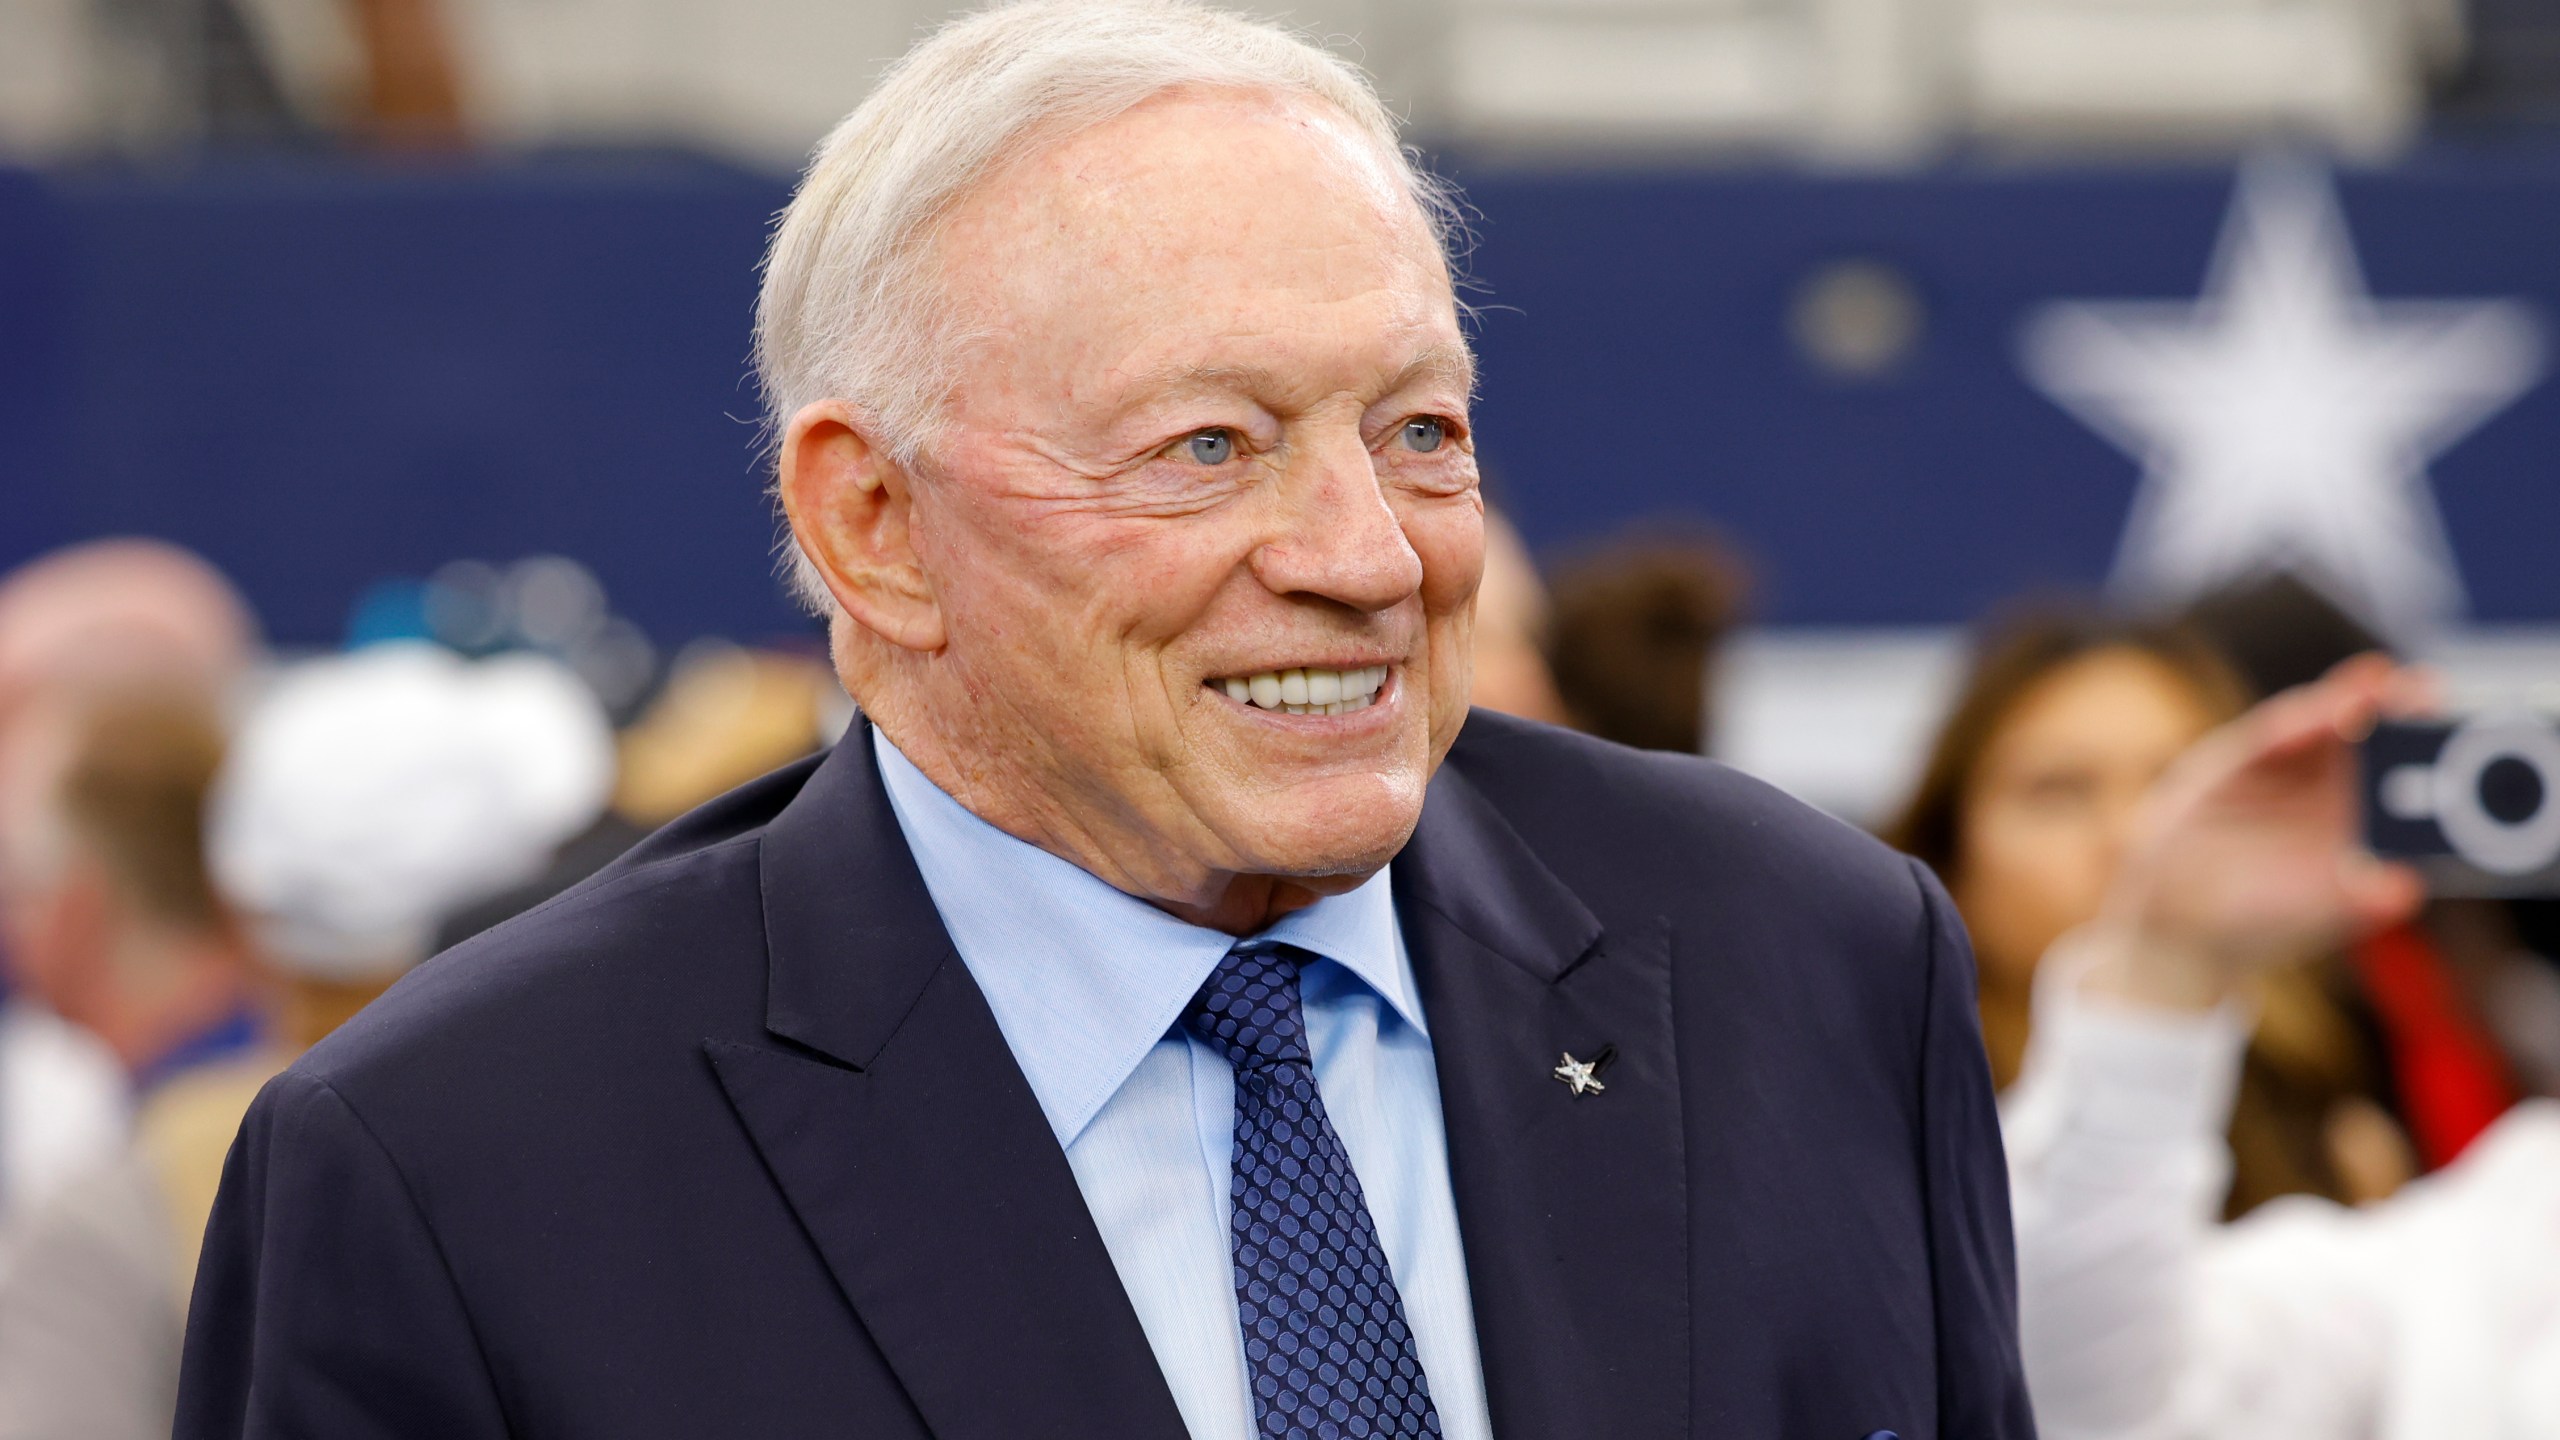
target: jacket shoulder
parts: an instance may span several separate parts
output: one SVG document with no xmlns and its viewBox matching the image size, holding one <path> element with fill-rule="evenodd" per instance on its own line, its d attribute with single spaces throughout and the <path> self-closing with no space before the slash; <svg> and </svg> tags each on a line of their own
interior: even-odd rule
<svg viewBox="0 0 2560 1440">
<path fill-rule="evenodd" d="M 1925 900 L 1914 862 L 1865 832 L 1732 767 L 1700 756 L 1638 750 L 1544 724 L 1477 710 L 1447 760 L 1572 888 L 1604 907 L 1612 901 L 1659 909 L 1667 896 L 1719 893 L 1751 896 L 1759 908 L 1817 905 L 1889 926 L 1906 946 L 1920 923 Z"/>
<path fill-rule="evenodd" d="M 1449 765 L 1605 923 L 1665 917 L 1692 933 L 1748 934 L 1802 956 L 1828 952 L 1850 966 L 1899 968 L 1927 951 L 1936 921 L 1927 870 L 1868 833 L 1711 758 L 1629 748 L 1570 731 L 1479 710 L 1449 753 Z"/>
</svg>

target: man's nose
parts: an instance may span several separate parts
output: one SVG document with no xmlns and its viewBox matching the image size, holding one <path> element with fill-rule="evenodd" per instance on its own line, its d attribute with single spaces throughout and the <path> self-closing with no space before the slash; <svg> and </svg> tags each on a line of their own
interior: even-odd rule
<svg viewBox="0 0 2560 1440">
<path fill-rule="evenodd" d="M 1422 582 L 1422 565 L 1379 483 L 1371 456 L 1356 434 L 1301 451 L 1284 471 L 1278 497 L 1281 512 L 1271 536 L 1254 554 L 1253 573 L 1274 594 L 1317 596 L 1367 614 L 1390 609 L 1416 593 Z"/>
</svg>

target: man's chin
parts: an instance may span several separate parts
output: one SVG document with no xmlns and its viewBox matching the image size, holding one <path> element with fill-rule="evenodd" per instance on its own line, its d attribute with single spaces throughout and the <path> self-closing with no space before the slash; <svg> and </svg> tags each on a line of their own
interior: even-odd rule
<svg viewBox="0 0 2560 1440">
<path fill-rule="evenodd" d="M 1337 807 L 1316 803 L 1269 806 L 1244 829 L 1234 850 L 1243 858 L 1242 872 L 1289 877 L 1324 895 L 1352 888 L 1392 860 L 1409 839 L 1419 817 L 1419 790 L 1408 804 L 1373 796 Z M 1318 802 L 1333 787 L 1309 787 L 1318 793 L 1303 798 Z"/>
</svg>

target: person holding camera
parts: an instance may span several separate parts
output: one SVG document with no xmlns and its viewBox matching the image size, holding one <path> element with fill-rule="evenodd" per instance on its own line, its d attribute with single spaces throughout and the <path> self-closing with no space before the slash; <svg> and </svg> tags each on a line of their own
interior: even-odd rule
<svg viewBox="0 0 2560 1440">
<path fill-rule="evenodd" d="M 2560 1436 L 2560 1103 L 2532 1100 L 2510 1112 L 2449 1168 L 2363 1209 L 2300 1195 L 2275 1201 L 2228 1225 L 2217 1224 L 2231 1160 L 2223 1138 L 2251 1022 L 2247 997 L 2255 980 L 2412 914 L 2424 897 L 2416 875 L 2362 850 L 2356 744 L 2384 712 L 2411 701 L 2420 682 L 2379 657 L 2364 657 L 2260 705 L 2188 751 L 2156 784 L 2098 919 L 2058 941 L 2038 971 L 2032 1032 L 2019 1082 L 2004 1100 L 2019 1259 L 2024 1356 L 2041 1432 L 2051 1440 L 2422 1440 Z"/>
</svg>

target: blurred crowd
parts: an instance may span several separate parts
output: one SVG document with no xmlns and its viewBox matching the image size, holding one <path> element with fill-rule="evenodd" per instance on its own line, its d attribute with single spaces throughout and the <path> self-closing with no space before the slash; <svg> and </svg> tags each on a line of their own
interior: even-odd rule
<svg viewBox="0 0 2560 1440">
<path fill-rule="evenodd" d="M 1359 36 L 1361 57 L 1390 98 L 1442 140 L 1491 147 L 1577 141 L 1908 165 L 1970 142 L 2041 151 L 2208 150 L 2272 132 L 2319 139 L 2368 154 L 2408 145 L 2432 113 L 2471 125 L 2547 120 L 2560 80 L 2551 42 L 2560 25 L 2540 0 L 2220 0 L 2105 5 L 2076 0 L 1678 0 L 1598 5 L 1585 0 L 1310 0 L 1278 9 L 1313 34 Z M 204 141 L 406 148 L 645 139 L 690 144 L 754 160 L 792 160 L 841 112 L 847 72 L 863 73 L 963 6 L 958 0 L 770 0 L 750 8 L 676 5 L 640 0 L 19 0 L 0 10 L 0 155 L 33 158 L 152 152 Z"/>
<path fill-rule="evenodd" d="M 2164 616 L 2045 601 L 1992 616 L 1923 766 L 1881 832 L 1941 874 L 1975 940 L 1982 1025 L 2010 1146 L 2026 1357 L 2042 1430 L 2052 1437 L 2560 1437 L 2560 920 L 2553 902 L 2428 898 L 2360 853 L 2352 743 L 2383 712 L 2426 704 L 2424 682 L 2315 590 L 2278 574 Z M 0 582 L 0 1438 L 165 1435 L 196 1248 L 238 1119 L 261 1083 L 431 954 L 594 875 L 655 826 L 739 783 L 828 746 L 854 717 L 820 654 L 697 643 L 640 685 L 568 639 L 607 632 L 604 606 L 550 559 L 462 576 L 472 604 L 403 590 L 366 598 L 345 651 L 287 659 L 268 652 L 248 603 L 205 561 L 160 542 L 111 539 L 55 553 Z M 1748 572 L 1714 536 L 1656 530 L 1538 564 L 1495 512 L 1474 640 L 1477 703 L 1641 747 L 1711 753 L 1717 650 L 1747 611 Z"/>
<path fill-rule="evenodd" d="M 201 559 L 156 541 L 108 540 L 56 553 L 0 580 L 0 938 L 8 999 L 0 1012 L 0 1434 L 56 1439 L 167 1434 L 195 1256 L 234 1131 L 260 1085 L 431 953 L 566 888 L 674 814 L 826 743 L 851 713 L 825 664 L 809 656 L 700 644 L 678 655 L 644 703 L 574 639 L 611 625 L 559 625 L 565 561 L 550 557 L 515 566 L 502 586 L 463 572 L 419 593 L 367 596 L 345 653 L 286 661 L 267 653 L 249 606 Z"/>
</svg>

